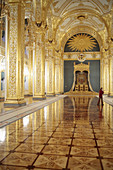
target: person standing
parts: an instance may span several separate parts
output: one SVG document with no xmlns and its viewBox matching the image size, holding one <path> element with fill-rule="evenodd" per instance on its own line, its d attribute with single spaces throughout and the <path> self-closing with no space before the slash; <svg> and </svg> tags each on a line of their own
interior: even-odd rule
<svg viewBox="0 0 113 170">
<path fill-rule="evenodd" d="M 99 91 L 99 97 L 97 105 L 99 105 L 100 104 L 100 100 L 101 100 L 101 105 L 103 105 L 103 97 L 104 91 L 102 90 L 102 86 Z"/>
</svg>

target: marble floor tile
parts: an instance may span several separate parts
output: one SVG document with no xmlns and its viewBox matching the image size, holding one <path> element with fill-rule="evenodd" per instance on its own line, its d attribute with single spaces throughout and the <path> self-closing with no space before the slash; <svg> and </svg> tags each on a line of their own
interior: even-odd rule
<svg viewBox="0 0 113 170">
<path fill-rule="evenodd" d="M 85 129 L 83 128 L 87 129 L 91 129 L 93 127 L 89 124 L 76 124 L 76 128 L 78 128 Z"/>
<path fill-rule="evenodd" d="M 70 132 L 73 133 L 74 129 L 75 128 L 68 128 L 64 129 L 66 128 L 62 126 L 61 128 L 61 126 L 57 128 L 56 131 L 57 132 L 61 132 L 63 133 L 68 132 L 66 133 Z"/>
<path fill-rule="evenodd" d="M 85 147 L 87 146 L 83 147 L 79 146 L 80 147 L 76 146 L 78 147 L 75 146 L 71 148 L 71 153 L 69 154 L 76 156 L 80 156 L 84 157 L 82 156 L 89 157 L 97 157 L 98 155 L 97 148 L 91 147 Z"/>
<path fill-rule="evenodd" d="M 108 139 L 113 140 L 113 134 L 95 134 L 96 138 L 98 139 L 107 140 Z"/>
<path fill-rule="evenodd" d="M 94 129 L 94 132 L 97 134 L 113 134 L 112 130 L 108 129 L 104 129 L 103 128 L 99 129 Z"/>
<path fill-rule="evenodd" d="M 61 155 L 65 155 L 69 153 L 69 147 L 68 146 L 56 145 L 47 145 L 42 152 L 45 154 L 50 154 Z"/>
<path fill-rule="evenodd" d="M 25 153 L 25 152 L 28 153 L 37 153 L 41 151 L 44 146 L 45 145 L 41 145 L 30 143 L 23 143 L 14 151 L 17 151 Z"/>
<path fill-rule="evenodd" d="M 28 143 L 32 143 L 43 144 L 47 142 L 49 138 L 50 137 L 42 137 L 36 136 L 32 136 L 30 137 L 24 142 Z"/>
<path fill-rule="evenodd" d="M 91 128 L 78 127 L 76 129 L 75 127 L 75 132 L 76 132 L 85 133 L 83 132 L 88 133 L 92 133 L 93 132 Z"/>
<path fill-rule="evenodd" d="M 113 158 L 113 148 L 99 148 L 100 156 L 102 156 L 104 158 Z"/>
<path fill-rule="evenodd" d="M 10 153 L 8 152 L 0 152 L 0 161 L 4 158 Z"/>
<path fill-rule="evenodd" d="M 89 170 L 101 170 L 101 168 L 99 160 L 95 158 L 91 158 L 81 157 L 74 157 L 74 156 L 70 158 L 69 161 L 68 168 L 71 170 L 82 170 L 80 169 Z"/>
<path fill-rule="evenodd" d="M 0 170 L 27 170 L 27 168 L 20 166 L 21 167 L 17 166 L 4 165 L 0 165 Z"/>
<path fill-rule="evenodd" d="M 67 138 L 60 138 L 58 137 L 54 138 L 54 137 L 50 139 L 48 143 L 48 144 L 53 145 L 70 145 L 71 143 L 71 139 Z"/>
<path fill-rule="evenodd" d="M 7 137 L 4 141 L 18 143 L 24 141 L 26 139 L 27 139 L 28 136 L 23 135 L 21 136 L 16 136 L 15 138 L 15 135 L 9 135 L 8 138 Z"/>
<path fill-rule="evenodd" d="M 15 149 L 19 144 L 20 143 L 14 143 L 8 142 L 10 143 L 5 142 L 4 143 L 0 143 L 0 153 L 4 151 L 10 151 Z"/>
<path fill-rule="evenodd" d="M 102 159 L 102 162 L 104 170 L 113 170 L 113 159 Z"/>
<path fill-rule="evenodd" d="M 75 138 L 73 141 L 72 145 L 79 146 L 96 146 L 95 141 L 96 140 L 90 139 L 86 139 L 82 138 L 82 139 Z"/>
<path fill-rule="evenodd" d="M 34 165 L 34 166 L 42 168 L 59 169 L 60 169 L 60 170 L 66 167 L 67 157 L 52 155 L 40 155 L 36 161 Z"/>
<path fill-rule="evenodd" d="M 44 132 L 52 132 L 56 129 L 55 128 L 51 129 L 47 128 L 43 128 L 41 126 L 38 130 L 38 131 L 43 133 Z"/>
<path fill-rule="evenodd" d="M 53 137 L 72 137 L 73 133 L 69 132 L 55 132 L 53 135 Z"/>
<path fill-rule="evenodd" d="M 38 155 L 33 154 L 21 153 L 14 152 L 16 153 L 12 153 L 2 161 L 3 164 L 10 165 L 16 165 L 14 166 L 18 165 L 25 166 L 31 165 L 37 156 Z"/>
<path fill-rule="evenodd" d="M 31 135 L 33 136 L 46 137 L 48 137 L 52 135 L 54 133 L 52 132 L 44 132 L 36 131 Z"/>
<path fill-rule="evenodd" d="M 94 138 L 94 134 L 92 133 L 74 133 L 74 137 L 77 138 Z"/>
<path fill-rule="evenodd" d="M 109 147 L 113 148 L 113 140 L 111 138 L 111 140 L 107 138 L 108 139 L 102 140 L 97 140 L 97 145 L 101 147 L 108 147 L 109 149 Z"/>
</svg>

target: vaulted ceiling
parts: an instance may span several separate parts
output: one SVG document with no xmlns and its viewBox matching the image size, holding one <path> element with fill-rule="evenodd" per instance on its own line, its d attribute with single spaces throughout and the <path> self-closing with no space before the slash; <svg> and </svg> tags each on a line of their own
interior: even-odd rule
<svg viewBox="0 0 113 170">
<path fill-rule="evenodd" d="M 95 38 L 98 42 L 100 47 L 100 49 L 104 48 L 108 46 L 108 42 L 112 37 L 113 39 L 113 33 L 112 29 L 113 25 L 113 0 L 41 0 L 26 0 L 26 16 L 29 16 L 30 11 L 32 11 L 31 8 L 34 8 L 32 13 L 35 17 L 34 21 L 35 20 L 37 15 L 37 22 L 39 22 L 39 27 L 41 22 L 43 22 L 44 28 L 45 27 L 47 23 L 47 28 L 46 37 L 47 41 L 52 42 L 51 45 L 53 44 L 55 47 L 55 49 L 59 50 L 64 53 L 64 48 L 66 43 L 69 38 L 76 34 L 83 33 L 89 34 Z"/>
<path fill-rule="evenodd" d="M 109 36 L 110 32 L 109 33 L 110 20 L 112 21 L 111 15 L 113 8 L 113 0 L 66 0 L 53 0 L 51 4 L 50 5 L 51 12 L 52 17 L 52 21 L 55 34 L 55 38 L 57 42 L 57 45 L 61 47 L 63 51 L 63 49 L 66 42 L 71 36 L 77 33 L 88 33 L 92 35 L 92 36 L 96 38 L 100 45 L 101 46 L 102 45 L 102 41 L 106 42 Z M 104 31 L 104 37 L 102 37 Z"/>
</svg>

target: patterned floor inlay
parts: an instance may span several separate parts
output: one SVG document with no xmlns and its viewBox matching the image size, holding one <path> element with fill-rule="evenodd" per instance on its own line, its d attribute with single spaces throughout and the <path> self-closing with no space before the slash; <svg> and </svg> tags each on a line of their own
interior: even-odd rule
<svg viewBox="0 0 113 170">
<path fill-rule="evenodd" d="M 71 154 L 70 152 L 71 155 L 81 157 L 81 156 L 84 157 L 82 156 L 87 157 L 97 157 L 98 155 L 97 148 L 89 147 L 83 147 L 79 146 L 81 147 L 75 147 L 75 146 L 71 148 Z"/>
<path fill-rule="evenodd" d="M 12 166 L 8 165 L 10 166 L 6 165 L 0 165 L 0 170 L 27 170 L 27 168 L 20 166 L 21 167 L 17 166 Z"/>
<path fill-rule="evenodd" d="M 100 162 L 98 159 L 94 158 L 79 157 L 71 157 L 69 161 L 68 169 L 69 168 L 72 170 L 84 170 L 82 169 L 87 170 L 100 170 L 101 169 Z"/>
<path fill-rule="evenodd" d="M 16 165 L 14 166 L 18 165 L 23 166 L 27 166 L 31 164 L 32 164 L 35 159 L 37 155 L 33 154 L 29 153 L 31 154 L 25 153 L 20 153 L 14 152 L 16 153 L 11 153 L 10 155 L 6 157 L 7 158 L 2 161 L 3 164 L 12 165 Z"/>
<path fill-rule="evenodd" d="M 40 155 L 38 159 L 37 160 L 34 165 L 37 167 L 44 168 L 49 168 L 54 169 L 52 168 L 57 169 L 62 169 L 66 167 L 67 157 L 60 156 L 50 155 Z"/>
<path fill-rule="evenodd" d="M 62 146 L 58 145 L 48 145 L 44 148 L 43 153 L 46 154 L 51 154 L 60 155 L 64 155 L 68 154 L 69 150 L 69 147 L 68 146 L 64 146 L 60 145 Z"/>
<path fill-rule="evenodd" d="M 102 159 L 102 163 L 105 170 L 113 170 L 113 159 Z"/>
<path fill-rule="evenodd" d="M 32 113 L 4 127 L 0 128 L 0 170 L 113 170 L 113 133 L 112 129 L 113 125 L 113 115 L 111 106 L 105 103 L 104 104 L 101 114 L 98 106 L 97 108 L 97 98 L 89 96 L 68 96 L 70 97 L 63 98 L 39 110 L 34 112 L 34 109 L 32 109 Z"/>
</svg>

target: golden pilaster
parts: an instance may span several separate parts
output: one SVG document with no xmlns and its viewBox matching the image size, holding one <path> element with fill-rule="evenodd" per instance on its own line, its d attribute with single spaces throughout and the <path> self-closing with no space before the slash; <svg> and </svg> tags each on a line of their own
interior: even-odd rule
<svg viewBox="0 0 113 170">
<path fill-rule="evenodd" d="M 0 102 L 1 100 L 3 97 L 2 98 L 1 86 L 1 69 L 0 72 Z M 0 68 L 1 66 L 1 56 L 0 58 Z"/>
<path fill-rule="evenodd" d="M 100 61 L 100 87 L 104 87 L 104 63 L 102 58 Z"/>
<path fill-rule="evenodd" d="M 64 91 L 64 62 L 62 58 L 61 60 L 61 92 L 63 95 Z"/>
<path fill-rule="evenodd" d="M 2 42 L 1 44 L 2 37 L 2 27 L 0 23 L 0 47 L 1 49 L 1 47 Z M 0 70 L 0 101 L 2 97 L 1 86 L 1 68 Z M 0 54 L 0 68 L 1 66 L 1 52 Z M 1 51 L 2 50 L 0 50 L 0 51 Z"/>
<path fill-rule="evenodd" d="M 48 56 L 49 56 L 47 60 L 47 92 L 46 96 L 54 96 L 55 94 L 55 60 L 53 54 L 53 49 L 49 49 L 48 52 L 49 50 Z"/>
<path fill-rule="evenodd" d="M 60 86 L 61 88 L 60 83 L 60 77 L 61 79 L 60 72 L 60 61 L 59 57 L 56 57 L 55 62 L 55 94 L 60 94 Z"/>
<path fill-rule="evenodd" d="M 35 52 L 34 67 L 34 92 L 33 99 L 43 99 L 47 98 L 45 96 L 45 44 L 44 42 L 45 38 L 45 34 L 42 32 L 38 32 L 40 33 L 37 33 L 36 41 Z"/>
<path fill-rule="evenodd" d="M 110 51 L 109 60 L 109 96 L 113 96 L 113 59 L 112 46 L 110 50 L 112 51 Z"/>
<path fill-rule="evenodd" d="M 109 61 L 108 60 L 110 59 L 106 58 L 104 60 L 104 94 L 108 94 L 109 92 Z"/>
<path fill-rule="evenodd" d="M 100 87 L 104 87 L 104 58 L 103 60 L 104 57 L 102 49 L 101 48 L 100 56 L 101 54 L 100 67 Z M 104 49 L 103 48 L 103 50 L 104 50 Z"/>
<path fill-rule="evenodd" d="M 28 87 L 29 93 L 27 94 L 32 95 L 33 95 L 33 50 L 31 49 L 29 49 L 29 89 Z"/>
<path fill-rule="evenodd" d="M 22 0 L 18 1 L 18 0 L 9 0 L 10 16 L 11 19 L 9 20 L 8 27 L 8 34 L 7 53 L 7 85 L 6 100 L 5 105 L 25 105 L 24 94 L 24 74 L 23 76 L 24 70 L 24 55 L 25 51 L 24 42 L 24 38 L 25 14 L 24 4 Z"/>
</svg>

